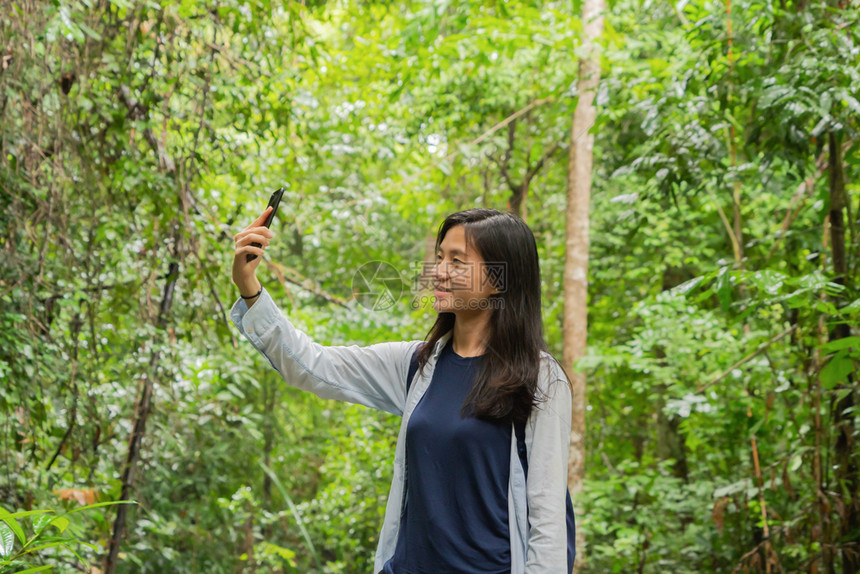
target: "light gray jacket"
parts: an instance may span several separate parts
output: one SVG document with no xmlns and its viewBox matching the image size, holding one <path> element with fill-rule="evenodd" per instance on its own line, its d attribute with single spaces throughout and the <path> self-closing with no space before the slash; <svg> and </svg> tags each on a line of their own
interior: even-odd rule
<svg viewBox="0 0 860 574">
<path fill-rule="evenodd" d="M 231 318 L 239 330 L 281 375 L 288 384 L 311 392 L 324 399 L 334 399 L 363 405 L 403 416 L 394 457 L 393 477 L 376 554 L 374 572 L 379 572 L 394 553 L 400 525 L 401 510 L 405 500 L 404 482 L 406 473 L 405 434 L 410 415 L 429 386 L 438 356 L 451 336 L 451 331 L 439 340 L 429 361 L 413 382 L 407 396 L 406 381 L 411 357 L 421 341 L 389 342 L 366 346 L 322 346 L 294 327 L 276 305 L 264 288 L 257 302 L 249 310 L 243 299 L 238 299 L 231 310 Z M 568 452 L 571 421 L 571 394 L 563 369 L 545 352 L 541 362 L 539 390 L 543 401 L 534 409 L 526 425 L 525 438 L 528 456 L 529 471 L 527 482 L 517 452 L 516 436 L 512 429 L 510 478 L 508 496 L 512 565 L 512 574 L 561 574 L 567 571 L 566 515 L 565 511 Z"/>
</svg>

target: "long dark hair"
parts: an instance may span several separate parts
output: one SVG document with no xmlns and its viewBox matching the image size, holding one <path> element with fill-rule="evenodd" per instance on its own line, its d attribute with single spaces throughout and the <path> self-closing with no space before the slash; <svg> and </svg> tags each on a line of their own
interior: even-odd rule
<svg viewBox="0 0 860 574">
<path fill-rule="evenodd" d="M 491 209 L 475 208 L 451 214 L 441 223 L 436 240 L 436 251 L 450 229 L 461 224 L 464 228 L 467 242 L 495 272 L 488 277 L 499 293 L 491 295 L 489 305 L 492 314 L 489 323 L 489 337 L 486 343 L 486 352 L 481 361 L 471 390 L 464 402 L 462 414 L 499 422 L 525 421 L 536 404 L 541 353 L 547 350 L 542 328 L 540 268 L 536 243 L 533 233 L 523 220 L 514 214 Z M 419 368 L 423 370 L 433 351 L 438 340 L 455 325 L 455 313 L 441 312 L 429 331 L 419 355 Z"/>
</svg>

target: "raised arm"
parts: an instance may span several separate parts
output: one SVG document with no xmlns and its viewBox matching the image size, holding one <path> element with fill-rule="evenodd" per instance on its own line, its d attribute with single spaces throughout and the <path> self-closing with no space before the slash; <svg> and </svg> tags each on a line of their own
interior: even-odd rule
<svg viewBox="0 0 860 574">
<path fill-rule="evenodd" d="M 412 352 L 421 341 L 382 343 L 365 347 L 353 346 L 323 346 L 314 342 L 304 333 L 295 328 L 283 314 L 256 278 L 256 270 L 274 234 L 264 224 L 272 208 L 268 207 L 255 221 L 234 236 L 235 246 L 232 277 L 242 297 L 238 299 L 231 310 L 231 319 L 243 335 L 261 352 L 288 383 L 298 388 L 312 392 L 322 398 L 341 400 L 380 409 L 396 414 L 402 414 L 405 401 L 407 373 Z M 249 254 L 257 255 L 255 259 L 247 261 Z"/>
<path fill-rule="evenodd" d="M 239 330 L 270 363 L 290 385 L 309 391 L 324 399 L 335 399 L 363 405 L 400 415 L 404 407 L 406 391 L 406 378 L 412 353 L 421 341 L 389 342 L 365 346 L 324 346 L 312 341 L 309 336 L 293 326 L 276 305 L 267 290 L 263 289 L 253 306 L 249 310 L 243 299 L 237 300 L 231 311 L 231 318 Z"/>
</svg>

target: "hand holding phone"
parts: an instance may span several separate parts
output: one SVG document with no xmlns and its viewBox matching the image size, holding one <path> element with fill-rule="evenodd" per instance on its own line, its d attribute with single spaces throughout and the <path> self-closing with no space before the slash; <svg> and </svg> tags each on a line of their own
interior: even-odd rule
<svg viewBox="0 0 860 574">
<path fill-rule="evenodd" d="M 273 193 L 266 208 L 271 207 L 273 208 L 263 224 L 265 227 L 269 228 L 278 209 L 279 204 L 284 193 L 285 189 L 281 187 Z M 257 254 L 246 254 L 246 262 L 250 262 L 257 258 Z M 252 242 L 251 245 L 259 248 L 263 245 L 257 242 Z"/>
</svg>

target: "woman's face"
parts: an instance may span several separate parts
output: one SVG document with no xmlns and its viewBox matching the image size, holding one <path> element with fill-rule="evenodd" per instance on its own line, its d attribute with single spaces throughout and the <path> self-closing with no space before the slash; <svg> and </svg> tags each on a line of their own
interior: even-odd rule
<svg viewBox="0 0 860 574">
<path fill-rule="evenodd" d="M 460 224 L 448 230 L 436 253 L 436 263 L 433 269 L 434 297 L 433 307 L 437 312 L 476 313 L 489 310 L 491 306 L 490 294 L 499 293 L 488 279 L 487 266 L 480 255 L 466 243 L 465 228 Z"/>
</svg>

